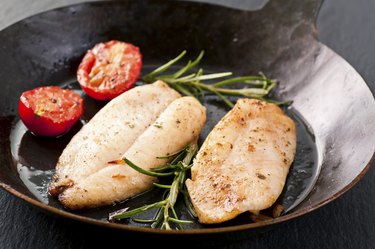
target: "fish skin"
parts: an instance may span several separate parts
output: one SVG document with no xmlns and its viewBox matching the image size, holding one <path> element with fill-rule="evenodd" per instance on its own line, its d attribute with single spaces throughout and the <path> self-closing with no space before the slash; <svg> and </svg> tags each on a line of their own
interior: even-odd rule
<svg viewBox="0 0 375 249">
<path fill-rule="evenodd" d="M 243 212 L 250 211 L 256 213 L 273 205 L 283 190 L 289 169 L 294 159 L 296 148 L 296 130 L 294 121 L 284 114 L 282 110 L 276 105 L 257 100 L 247 99 L 239 99 L 236 104 L 221 120 L 214 128 L 203 143 L 194 161 L 191 171 L 191 179 L 187 179 L 186 185 L 200 223 L 210 224 L 224 222 L 234 218 Z"/>
<path fill-rule="evenodd" d="M 178 92 L 172 89 L 165 83 L 160 80 L 152 84 L 136 87 L 122 94 L 109 102 L 73 137 L 60 156 L 57 163 L 55 173 L 49 187 L 49 193 L 53 196 L 58 196 L 66 188 L 87 177 L 105 166 L 107 162 L 118 159 L 151 124 L 155 121 L 162 111 L 173 101 L 181 96 Z"/>
<path fill-rule="evenodd" d="M 157 159 L 158 156 L 172 154 L 182 149 L 188 144 L 197 140 L 206 119 L 206 110 L 194 97 L 182 97 L 174 100 L 162 111 L 157 119 L 142 132 L 122 155 L 117 157 L 116 160 L 126 158 L 144 169 L 149 169 L 165 165 L 169 159 Z M 98 170 L 79 180 L 64 190 L 59 196 L 60 201 L 67 209 L 79 209 L 90 208 L 114 204 L 141 193 L 151 188 L 157 179 L 140 173 L 123 163 L 108 163 L 114 160 L 108 160 Z"/>
</svg>

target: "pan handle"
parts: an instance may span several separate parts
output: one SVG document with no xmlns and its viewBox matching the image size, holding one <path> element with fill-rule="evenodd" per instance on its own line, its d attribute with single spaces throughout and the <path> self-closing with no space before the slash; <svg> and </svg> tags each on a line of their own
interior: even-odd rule
<svg viewBox="0 0 375 249">
<path fill-rule="evenodd" d="M 324 0 L 268 0 L 267 4 L 261 10 L 268 13 L 274 13 L 275 16 L 269 18 L 274 18 L 278 17 L 283 20 L 289 22 L 293 22 L 300 23 L 302 19 L 307 22 L 314 25 L 316 21 L 319 10 Z"/>
</svg>

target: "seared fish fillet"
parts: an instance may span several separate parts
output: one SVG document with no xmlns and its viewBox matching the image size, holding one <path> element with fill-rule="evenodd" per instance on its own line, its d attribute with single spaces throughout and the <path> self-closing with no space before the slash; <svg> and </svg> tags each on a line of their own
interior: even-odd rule
<svg viewBox="0 0 375 249">
<path fill-rule="evenodd" d="M 278 106 L 257 100 L 245 99 L 239 99 L 233 109 L 227 113 L 206 138 L 193 163 L 191 180 L 185 181 L 196 212 L 201 223 L 219 223 L 229 220 L 246 211 L 256 213 L 271 206 L 281 194 L 291 164 L 294 159 L 296 148 L 296 135 L 295 124 Z"/>
<path fill-rule="evenodd" d="M 108 163 L 126 157 L 141 167 L 148 168 L 157 167 L 165 164 L 166 160 L 156 159 L 157 156 L 173 153 L 181 149 L 189 143 L 196 140 L 205 121 L 205 109 L 198 101 L 191 97 L 180 98 L 179 94 L 162 82 L 157 82 L 153 84 L 134 88 L 116 98 L 110 102 L 100 111 L 76 134 L 63 152 L 59 159 L 54 177 L 49 189 L 51 194 L 57 196 L 64 206 L 70 209 L 77 209 L 109 205 L 140 193 L 150 188 L 156 179 L 140 174 L 126 165 Z"/>
</svg>

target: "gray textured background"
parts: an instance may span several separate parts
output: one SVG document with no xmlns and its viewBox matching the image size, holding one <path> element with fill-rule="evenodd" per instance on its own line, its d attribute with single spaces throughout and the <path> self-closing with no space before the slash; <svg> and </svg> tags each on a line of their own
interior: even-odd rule
<svg viewBox="0 0 375 249">
<path fill-rule="evenodd" d="M 366 175 L 354 188 L 332 203 L 302 217 L 286 223 L 276 229 L 244 241 L 218 246 L 216 248 L 238 249 L 249 248 L 375 248 L 375 180 L 375 170 L 373 166 Z M 0 189 L 0 249 L 5 248 L 94 248 L 101 244 L 106 244 L 106 238 L 95 237 L 91 235 L 92 227 L 50 216 Z M 375 0 L 326 0 L 323 5 L 317 21 L 319 39 L 351 63 L 364 78 L 374 93 L 375 87 L 375 14 Z M 81 0 L 0 0 L 0 29 L 31 15 L 50 9 L 73 3 L 84 2 Z M 206 2 L 215 2 L 226 5 L 249 9 L 262 5 L 263 0 L 250 0 L 246 1 L 236 0 L 227 1 L 223 0 L 206 0 Z"/>
</svg>

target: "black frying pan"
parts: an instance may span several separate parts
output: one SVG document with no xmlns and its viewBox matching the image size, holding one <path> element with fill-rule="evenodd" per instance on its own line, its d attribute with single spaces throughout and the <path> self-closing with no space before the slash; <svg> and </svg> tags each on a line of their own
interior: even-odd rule
<svg viewBox="0 0 375 249">
<path fill-rule="evenodd" d="M 134 1 L 87 3 L 50 11 L 24 20 L 0 32 L 0 75 L 2 87 L 0 99 L 1 148 L 0 159 L 0 183 L 3 188 L 32 204 L 59 216 L 119 230 L 162 237 L 161 235 L 183 235 L 193 239 L 202 236 L 214 236 L 215 240 L 225 238 L 224 234 L 234 234 L 240 237 L 248 236 L 309 212 L 335 199 L 356 184 L 365 173 L 374 157 L 375 145 L 375 135 L 372 131 L 375 121 L 375 102 L 372 94 L 363 80 L 350 65 L 325 46 L 317 41 L 314 23 L 320 4 L 319 0 L 291 1 L 271 0 L 259 11 L 242 11 L 207 4 L 169 1 Z M 153 229 L 128 221 L 118 224 L 109 223 L 105 220 L 108 212 L 127 206 L 133 207 L 160 198 L 160 193 L 152 191 L 117 206 L 74 212 L 67 211 L 55 200 L 47 196 L 45 187 L 49 180 L 57 158 L 73 134 L 81 128 L 77 124 L 70 133 L 56 140 L 36 138 L 27 131 L 19 120 L 16 109 L 19 96 L 23 91 L 42 85 L 57 85 L 76 88 L 75 75 L 78 65 L 86 50 L 99 42 L 114 39 L 127 41 L 140 46 L 144 62 L 143 74 L 170 59 L 186 48 L 193 57 L 203 48 L 206 52 L 202 66 L 209 71 L 231 71 L 238 75 L 264 73 L 269 77 L 278 79 L 280 84 L 274 94 L 275 98 L 282 100 L 291 99 L 294 104 L 286 111 L 298 124 L 298 151 L 283 193 L 277 202 L 285 206 L 287 212 L 279 218 L 257 223 L 252 223 L 246 213 L 230 222 L 213 226 L 203 226 L 196 222 L 182 231 L 164 231 Z M 207 98 L 202 100 L 208 109 L 208 120 L 201 137 L 202 141 L 213 126 L 228 110 L 214 98 Z M 105 104 L 86 98 L 85 118 L 89 119 Z M 192 219 L 181 204 L 179 211 L 184 218 Z"/>
</svg>

